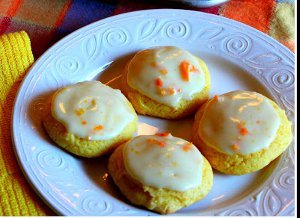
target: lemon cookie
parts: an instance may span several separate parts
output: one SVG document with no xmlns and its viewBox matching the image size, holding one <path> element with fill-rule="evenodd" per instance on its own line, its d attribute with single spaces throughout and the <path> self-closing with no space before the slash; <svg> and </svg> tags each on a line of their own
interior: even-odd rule
<svg viewBox="0 0 300 218">
<path fill-rule="evenodd" d="M 51 104 L 51 111 L 43 120 L 43 124 L 50 138 L 60 146 L 71 153 L 84 157 L 96 157 L 107 153 L 111 151 L 118 145 L 130 139 L 136 130 L 137 126 L 137 116 L 132 106 L 119 90 L 115 90 L 97 81 L 89 81 L 75 84 L 58 90 L 53 96 Z"/>
<path fill-rule="evenodd" d="M 163 118 L 174 119 L 183 117 L 193 113 L 208 99 L 210 87 L 210 76 L 206 64 L 199 58 L 180 48 L 169 46 L 163 46 L 144 50 L 139 52 L 130 60 L 125 69 L 122 79 L 122 90 L 131 102 L 137 112 L 141 114 L 159 117 Z"/>
<path fill-rule="evenodd" d="M 213 180 L 212 168 L 208 162 L 193 144 L 182 139 L 174 137 L 169 134 L 158 134 L 147 136 L 139 136 L 132 139 L 128 142 L 118 147 L 110 157 L 108 165 L 109 172 L 115 183 L 121 191 L 133 204 L 143 206 L 151 210 L 164 214 L 172 213 L 195 202 L 204 198 L 212 188 Z"/>
<path fill-rule="evenodd" d="M 280 155 L 290 145 L 292 138 L 292 133 L 291 124 L 287 118 L 284 111 L 276 103 L 259 93 L 247 91 L 233 91 L 213 98 L 203 105 L 196 115 L 193 130 L 193 141 L 214 168 L 226 174 L 233 174 L 240 175 L 253 172 L 263 168 Z"/>
</svg>

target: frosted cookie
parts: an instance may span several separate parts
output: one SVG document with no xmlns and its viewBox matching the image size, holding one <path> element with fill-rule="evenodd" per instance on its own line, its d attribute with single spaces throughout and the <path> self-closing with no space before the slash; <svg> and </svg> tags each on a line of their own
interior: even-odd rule
<svg viewBox="0 0 300 218">
<path fill-rule="evenodd" d="M 182 139 L 174 137 L 169 134 L 158 134 L 147 136 L 139 136 L 132 139 L 128 142 L 118 147 L 110 157 L 108 165 L 109 172 L 115 183 L 121 191 L 133 204 L 143 206 L 151 210 L 164 214 L 172 213 L 195 202 L 204 198 L 212 188 L 213 180 L 212 168 L 208 162 L 193 144 Z"/>
<path fill-rule="evenodd" d="M 122 90 L 131 102 L 136 111 L 141 114 L 159 117 L 163 118 L 174 119 L 183 117 L 193 113 L 208 99 L 210 87 L 210 75 L 205 63 L 199 58 L 180 48 L 168 46 L 163 46 L 144 50 L 139 52 L 130 60 L 125 69 L 122 79 Z"/>
<path fill-rule="evenodd" d="M 115 90 L 97 81 L 92 81 L 88 82 L 84 82 L 62 88 L 55 93 L 52 99 L 51 106 L 51 112 L 43 119 L 43 124 L 50 138 L 60 146 L 70 152 L 79 156 L 86 157 L 96 157 L 107 153 L 111 151 L 118 145 L 130 139 L 136 130 L 137 126 L 137 116 L 132 106 L 119 90 Z"/>
<path fill-rule="evenodd" d="M 226 174 L 233 174 L 240 175 L 253 172 L 263 168 L 280 155 L 290 145 L 292 138 L 291 124 L 286 117 L 284 110 L 280 109 L 277 104 L 259 93 L 246 91 L 233 91 L 213 98 L 203 105 L 196 115 L 193 130 L 193 141 L 214 168 Z"/>
</svg>

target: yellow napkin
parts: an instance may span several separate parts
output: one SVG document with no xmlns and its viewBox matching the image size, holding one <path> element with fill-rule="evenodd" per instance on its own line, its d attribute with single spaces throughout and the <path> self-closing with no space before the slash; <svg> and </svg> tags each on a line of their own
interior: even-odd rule
<svg viewBox="0 0 300 218">
<path fill-rule="evenodd" d="M 31 49 L 30 40 L 27 34 L 24 31 L 0 36 L 0 108 L 0 216 L 20 216 L 24 215 L 31 216 L 36 216 L 40 215 L 53 214 L 51 211 L 34 192 L 27 182 L 18 165 L 13 149 L 11 139 L 11 132 L 10 128 L 11 118 L 14 100 L 17 91 L 26 72 L 33 62 L 34 58 Z"/>
</svg>

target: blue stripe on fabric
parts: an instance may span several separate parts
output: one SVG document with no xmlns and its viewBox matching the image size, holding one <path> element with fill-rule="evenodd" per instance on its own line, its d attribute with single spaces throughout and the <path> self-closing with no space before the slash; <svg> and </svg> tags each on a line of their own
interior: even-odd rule
<svg viewBox="0 0 300 218">
<path fill-rule="evenodd" d="M 294 5 L 295 1 L 293 0 L 276 0 L 276 2 L 281 3 L 285 2 L 289 3 L 293 3 Z"/>
<path fill-rule="evenodd" d="M 58 28 L 56 33 L 58 37 L 59 38 L 77 29 L 93 22 L 110 16 L 113 15 L 114 10 L 116 9 L 117 5 L 116 1 L 108 1 L 106 2 L 102 1 L 102 2 L 95 0 L 74 0 L 64 19 L 62 23 Z"/>
</svg>

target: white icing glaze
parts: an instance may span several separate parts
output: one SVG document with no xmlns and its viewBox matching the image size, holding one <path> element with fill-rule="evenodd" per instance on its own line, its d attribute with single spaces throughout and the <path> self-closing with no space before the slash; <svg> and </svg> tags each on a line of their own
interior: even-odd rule
<svg viewBox="0 0 300 218">
<path fill-rule="evenodd" d="M 57 91 L 52 100 L 52 115 L 67 128 L 68 131 L 82 138 L 93 140 L 108 140 L 120 134 L 127 125 L 134 120 L 135 116 L 130 108 L 126 99 L 119 90 L 113 89 L 97 81 L 92 81 L 88 82 L 84 82 L 69 86 Z"/>
<path fill-rule="evenodd" d="M 175 47 L 168 46 L 164 47 L 156 47 L 138 52 L 128 64 L 128 70 L 127 81 L 129 86 L 137 90 L 141 93 L 160 103 L 173 107 L 175 107 L 181 99 L 190 100 L 192 95 L 201 91 L 205 84 L 205 79 L 204 72 L 199 63 L 199 62 L 193 55 L 186 51 Z M 181 72 L 182 72 L 183 62 L 189 63 L 190 65 L 189 81 L 184 80 Z M 161 85 L 156 84 L 158 79 L 161 81 Z"/>
<path fill-rule="evenodd" d="M 268 147 L 275 138 L 278 129 L 280 125 L 280 117 L 268 99 L 260 94 L 254 92 L 244 91 L 233 91 L 214 98 L 210 101 L 206 107 L 200 123 L 198 134 L 206 144 L 210 145 L 221 152 L 226 153 L 231 155 L 235 153 L 248 154 L 256 152 Z"/>
<path fill-rule="evenodd" d="M 171 136 L 157 136 L 150 135 L 148 136 L 140 136 L 136 137 L 127 143 L 123 150 L 124 160 L 126 169 L 131 176 L 142 183 L 157 188 L 165 188 L 177 191 L 184 191 L 200 186 L 202 181 L 203 161 L 202 155 L 194 145 L 182 139 Z"/>
</svg>

